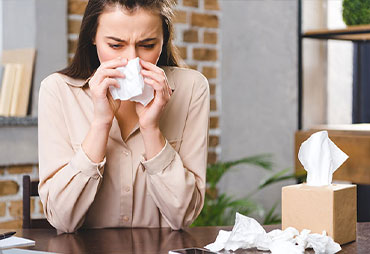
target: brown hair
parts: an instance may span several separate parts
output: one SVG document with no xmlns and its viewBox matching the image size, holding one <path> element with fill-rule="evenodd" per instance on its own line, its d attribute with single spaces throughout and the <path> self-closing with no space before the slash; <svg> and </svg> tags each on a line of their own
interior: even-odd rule
<svg viewBox="0 0 370 254">
<path fill-rule="evenodd" d="M 92 75 L 95 70 L 99 67 L 100 63 L 97 53 L 96 47 L 93 43 L 93 39 L 95 38 L 98 24 L 98 18 L 103 12 L 105 7 L 108 6 L 120 5 L 130 11 L 133 11 L 139 7 L 149 10 L 158 11 L 162 20 L 163 34 L 164 38 L 162 51 L 157 64 L 159 66 L 179 66 L 180 58 L 177 50 L 173 43 L 174 30 L 172 20 L 174 15 L 173 8 L 175 4 L 176 0 L 89 0 L 85 10 L 81 25 L 77 48 L 73 59 L 69 66 L 58 72 L 74 78 L 86 79 Z"/>
</svg>

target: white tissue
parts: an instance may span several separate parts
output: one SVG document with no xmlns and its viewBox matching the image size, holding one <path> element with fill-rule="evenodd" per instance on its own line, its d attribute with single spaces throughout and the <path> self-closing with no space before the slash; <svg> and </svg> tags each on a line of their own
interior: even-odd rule
<svg viewBox="0 0 370 254">
<path fill-rule="evenodd" d="M 330 185 L 332 181 L 332 176 L 339 166 L 349 157 L 342 151 L 329 139 L 327 131 L 321 131 L 313 134 L 305 141 L 301 145 L 298 155 L 298 157 L 304 168 L 307 172 L 307 185 L 314 186 L 321 186 Z"/>
<path fill-rule="evenodd" d="M 297 245 L 290 241 L 287 241 L 284 240 L 280 241 L 276 241 L 271 244 L 270 249 L 271 253 L 274 254 L 303 254 L 305 250 L 302 246 Z"/>
<path fill-rule="evenodd" d="M 278 254 L 282 253 L 287 254 L 299 254 L 304 253 L 305 248 L 313 248 L 316 254 L 333 254 L 341 250 L 340 244 L 334 242 L 331 237 L 327 236 L 324 231 L 322 235 L 318 234 L 310 234 L 310 231 L 305 229 L 301 233 L 293 227 L 289 227 L 283 231 L 278 229 L 266 233 L 262 226 L 255 220 L 246 216 L 236 213 L 236 217 L 235 224 L 232 231 L 228 231 L 220 230 L 218 235 L 214 243 L 209 244 L 204 247 L 210 250 L 210 251 L 217 252 L 221 251 L 222 249 L 234 251 L 238 249 L 247 249 L 256 247 L 259 250 L 267 251 L 269 250 L 274 254 Z"/>
<path fill-rule="evenodd" d="M 236 212 L 235 224 L 229 237 L 225 245 L 225 250 L 231 250 L 235 251 L 239 248 L 244 248 L 242 249 L 250 248 L 254 247 L 255 242 L 260 235 L 265 235 L 266 233 L 264 229 L 255 219 L 244 216 Z"/>
<path fill-rule="evenodd" d="M 118 99 L 123 100 L 128 100 L 132 101 L 139 102 L 145 106 L 154 98 L 154 89 L 150 86 L 144 83 L 143 77 L 140 73 L 142 68 L 139 62 L 139 57 L 128 61 L 127 66 L 115 68 L 124 74 L 125 74 L 125 78 L 116 78 L 116 79 L 120 85 L 120 89 L 113 86 L 109 87 L 110 92 L 114 100 Z"/>
</svg>

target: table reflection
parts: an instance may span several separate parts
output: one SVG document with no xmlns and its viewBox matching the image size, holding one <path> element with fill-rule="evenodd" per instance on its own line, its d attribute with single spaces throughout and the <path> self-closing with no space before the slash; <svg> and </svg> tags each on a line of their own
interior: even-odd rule
<svg viewBox="0 0 370 254">
<path fill-rule="evenodd" d="M 168 252 L 168 250 L 175 249 L 179 246 L 184 246 L 191 247 L 196 245 L 196 242 L 192 236 L 186 231 L 174 231 L 170 229 L 153 229 L 142 228 L 138 229 L 110 229 L 88 230 L 82 230 L 72 234 L 60 234 L 50 238 L 48 242 L 47 251 L 59 253 L 100 253 L 117 252 L 118 249 L 125 253 L 153 253 Z"/>
</svg>

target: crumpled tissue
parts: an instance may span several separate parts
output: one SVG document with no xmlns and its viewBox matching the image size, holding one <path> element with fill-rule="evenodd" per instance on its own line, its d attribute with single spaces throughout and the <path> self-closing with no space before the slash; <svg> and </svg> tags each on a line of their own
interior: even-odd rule
<svg viewBox="0 0 370 254">
<path fill-rule="evenodd" d="M 321 186 L 330 185 L 332 182 L 332 176 L 335 171 L 347 160 L 348 156 L 342 151 L 329 139 L 327 131 L 321 131 L 313 134 L 307 140 L 302 143 L 298 153 L 298 157 L 304 168 L 307 172 L 307 185 L 312 186 Z"/>
<path fill-rule="evenodd" d="M 116 79 L 120 85 L 120 89 L 113 86 L 109 87 L 110 92 L 114 100 L 118 99 L 123 100 L 128 100 L 138 102 L 145 106 L 154 98 L 154 89 L 150 86 L 144 83 L 143 77 L 140 72 L 142 68 L 139 61 L 138 57 L 129 61 L 126 66 L 115 68 L 125 75 L 125 78 L 116 78 Z"/>
<path fill-rule="evenodd" d="M 214 243 L 209 244 L 204 247 L 210 250 L 210 251 L 217 252 L 221 251 L 222 249 L 234 251 L 241 248 L 242 249 L 256 248 L 263 251 L 270 251 L 274 254 L 302 254 L 306 248 L 313 248 L 316 254 L 334 254 L 341 250 L 340 244 L 334 242 L 331 237 L 327 236 L 325 231 L 321 234 L 310 234 L 310 230 L 305 229 L 300 233 L 294 228 L 290 227 L 284 230 L 277 229 L 267 233 L 261 225 L 257 221 L 252 218 L 236 213 L 235 225 L 231 231 L 220 230 L 218 235 Z"/>
</svg>

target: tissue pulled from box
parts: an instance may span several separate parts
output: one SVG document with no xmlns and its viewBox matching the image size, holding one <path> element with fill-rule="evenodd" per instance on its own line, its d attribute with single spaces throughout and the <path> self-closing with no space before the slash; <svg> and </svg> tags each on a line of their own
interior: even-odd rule
<svg viewBox="0 0 370 254">
<path fill-rule="evenodd" d="M 266 233 L 264 229 L 257 221 L 252 218 L 236 213 L 235 225 L 231 231 L 220 230 L 218 235 L 214 243 L 209 244 L 204 247 L 215 253 L 224 249 L 228 251 L 235 251 L 238 249 L 243 249 L 256 248 L 263 251 L 270 251 L 274 254 L 284 253 L 285 254 L 302 254 L 306 248 L 314 248 L 315 253 L 326 254 L 334 254 L 341 250 L 340 244 L 334 242 L 331 237 L 327 236 L 325 232 L 322 234 L 310 234 L 310 230 L 304 230 L 300 233 L 295 228 L 289 227 L 283 231 L 279 229 Z"/>
<path fill-rule="evenodd" d="M 327 131 L 321 131 L 313 134 L 305 141 L 301 145 L 299 150 L 298 157 L 305 170 L 307 171 L 307 185 L 314 186 L 321 186 L 330 185 L 332 182 L 332 176 L 335 171 L 347 160 L 348 156 L 342 151 L 329 139 Z"/>
<path fill-rule="evenodd" d="M 120 85 L 120 89 L 113 86 L 109 86 L 109 90 L 114 100 L 118 99 L 123 100 L 128 100 L 138 102 L 145 106 L 154 98 L 154 89 L 150 86 L 144 83 L 143 77 L 140 72 L 142 68 L 139 62 L 139 58 L 136 58 L 129 61 L 126 66 L 115 68 L 125 75 L 125 78 L 116 78 L 116 79 Z"/>
</svg>

